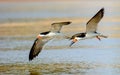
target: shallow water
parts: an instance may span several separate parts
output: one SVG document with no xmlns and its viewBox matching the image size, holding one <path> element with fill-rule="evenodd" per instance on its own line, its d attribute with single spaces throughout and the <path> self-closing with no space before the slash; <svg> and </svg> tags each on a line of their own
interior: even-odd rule
<svg viewBox="0 0 120 75">
<path fill-rule="evenodd" d="M 116 39 L 112 38 L 102 39 L 102 41 L 99 41 L 95 39 L 90 39 L 78 42 L 71 47 L 68 46 L 70 42 L 71 41 L 66 40 L 60 41 L 52 41 L 48 43 L 39 55 L 34 60 L 29 62 L 28 57 L 29 53 L 29 49 L 30 49 L 33 42 L 32 40 L 26 40 L 25 42 L 25 38 L 21 40 L 23 41 L 19 40 L 21 39 L 17 40 L 13 40 L 10 42 L 9 43 L 6 39 L 2 39 L 3 42 L 0 44 L 1 48 L 0 53 L 0 71 L 2 75 L 10 75 L 10 74 L 14 75 L 18 74 L 29 75 L 48 75 L 46 74 L 53 75 L 70 75 L 93 75 L 93 74 L 100 75 L 119 75 L 119 66 L 120 60 L 119 62 L 120 57 L 119 53 L 120 47 L 120 39 Z M 62 45 L 59 46 L 58 42 L 62 44 Z M 18 49 L 18 51 L 16 47 L 20 47 Z M 6 45 L 5 41 L 8 42 Z M 49 43 L 52 43 L 51 46 Z M 15 37 L 13 38 L 15 39 Z M 7 45 L 7 49 L 6 47 Z"/>
</svg>

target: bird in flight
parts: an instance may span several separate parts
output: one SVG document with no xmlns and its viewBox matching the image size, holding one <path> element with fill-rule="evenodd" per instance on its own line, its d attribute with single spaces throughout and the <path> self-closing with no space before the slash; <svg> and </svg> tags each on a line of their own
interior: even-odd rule
<svg viewBox="0 0 120 75">
<path fill-rule="evenodd" d="M 87 22 L 86 27 L 86 32 L 80 33 L 78 33 L 74 35 L 69 39 L 72 40 L 71 44 L 68 46 L 71 46 L 76 42 L 79 40 L 82 40 L 92 38 L 98 38 L 96 39 L 101 40 L 100 37 L 106 38 L 108 37 L 97 32 L 97 26 L 101 19 L 103 18 L 104 14 L 104 8 L 101 8 L 91 19 Z"/>
<path fill-rule="evenodd" d="M 59 33 L 60 35 L 60 31 L 62 27 L 62 26 L 67 25 L 68 25 L 72 22 L 69 21 L 67 22 L 61 22 L 53 23 L 52 22 L 50 31 L 43 32 L 38 35 L 34 42 L 29 54 L 29 61 L 33 60 L 33 57 L 34 59 L 37 55 L 38 57 L 38 55 L 41 51 L 43 47 L 47 42 L 56 37 L 60 36 Z"/>
</svg>

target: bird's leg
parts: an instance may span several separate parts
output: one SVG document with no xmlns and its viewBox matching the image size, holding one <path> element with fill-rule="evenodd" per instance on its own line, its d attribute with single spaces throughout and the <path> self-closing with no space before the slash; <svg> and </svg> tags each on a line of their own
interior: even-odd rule
<svg viewBox="0 0 120 75">
<path fill-rule="evenodd" d="M 99 36 L 96 36 L 96 37 L 100 42 L 101 40 Z"/>
</svg>

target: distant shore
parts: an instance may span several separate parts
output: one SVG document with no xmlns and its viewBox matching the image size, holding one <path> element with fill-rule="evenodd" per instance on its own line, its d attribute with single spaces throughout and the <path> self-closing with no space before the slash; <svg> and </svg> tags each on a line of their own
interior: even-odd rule
<svg viewBox="0 0 120 75">
<path fill-rule="evenodd" d="M 69 18 L 71 19 L 65 18 L 49 18 L 47 19 L 38 19 L 31 21 L 25 21 L 27 20 L 21 21 L 14 21 L 3 23 L 0 24 L 0 36 L 5 36 L 9 35 L 7 36 L 11 35 L 9 36 L 20 35 L 26 35 L 24 36 L 29 35 L 37 34 L 37 33 L 46 31 L 50 30 L 51 24 L 55 22 L 59 22 L 70 21 L 72 22 L 72 24 L 68 26 L 64 26 L 68 28 L 63 28 L 62 31 L 68 32 L 66 31 L 72 27 L 71 25 L 78 23 L 78 24 L 85 21 L 85 20 L 80 19 L 76 18 Z M 75 30 L 77 30 L 76 28 Z M 73 31 L 73 28 L 72 29 Z"/>
<path fill-rule="evenodd" d="M 51 24 L 55 22 L 71 21 L 72 23 L 68 26 L 64 26 L 61 31 L 62 32 L 66 33 L 67 34 L 82 32 L 86 31 L 85 30 L 85 26 L 86 22 L 90 19 L 84 18 L 48 18 L 44 19 L 36 19 L 31 21 L 27 21 L 23 19 L 23 21 L 16 21 L 18 20 L 4 23 L 0 23 L 0 36 L 28 36 L 37 35 L 38 33 L 50 30 Z M 106 32 L 111 30 L 113 29 L 112 25 L 111 27 L 110 25 L 108 29 L 105 25 L 104 29 L 102 28 L 101 27 L 101 31 L 106 31 Z M 120 38 L 120 35 L 118 34 L 110 34 L 110 37 L 113 37 Z M 116 21 L 120 21 L 117 19 L 113 19 L 115 20 L 111 20 L 111 21 L 115 22 Z M 120 30 L 119 27 L 115 27 L 117 28 L 114 27 L 114 29 Z M 105 21 L 109 20 L 111 19 L 105 19 L 104 21 L 107 22 Z"/>
</svg>

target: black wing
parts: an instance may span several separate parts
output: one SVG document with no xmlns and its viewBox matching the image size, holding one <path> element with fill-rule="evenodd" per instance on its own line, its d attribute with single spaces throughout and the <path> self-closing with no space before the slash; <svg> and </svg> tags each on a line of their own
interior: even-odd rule
<svg viewBox="0 0 120 75">
<path fill-rule="evenodd" d="M 29 56 L 29 61 L 36 57 L 37 55 L 38 57 L 38 55 L 41 51 L 43 47 L 44 43 L 41 39 L 36 39 L 34 42 L 34 43 L 30 51 Z"/>
<path fill-rule="evenodd" d="M 98 14 L 96 14 L 87 22 L 86 27 L 86 32 L 95 32 L 97 30 L 97 26 L 99 22 L 102 18 L 104 15 L 104 8 L 103 8 L 96 13 Z"/>
</svg>

